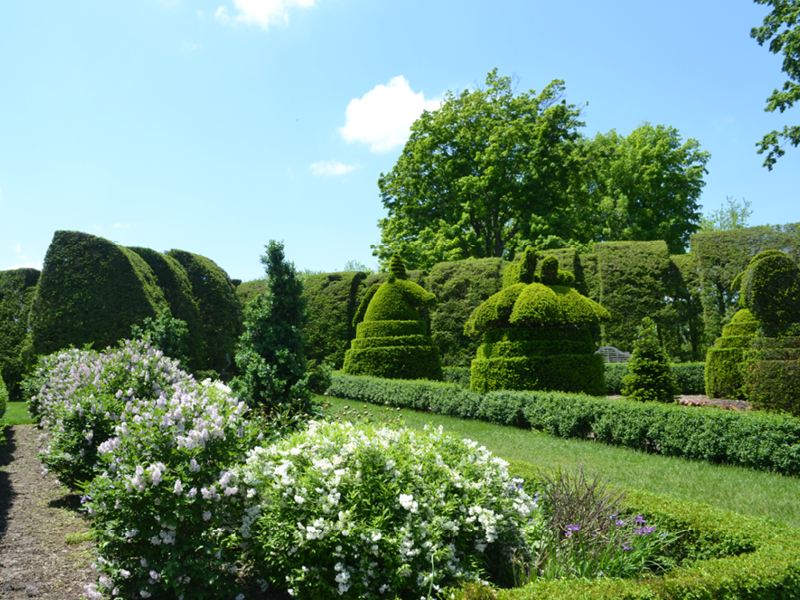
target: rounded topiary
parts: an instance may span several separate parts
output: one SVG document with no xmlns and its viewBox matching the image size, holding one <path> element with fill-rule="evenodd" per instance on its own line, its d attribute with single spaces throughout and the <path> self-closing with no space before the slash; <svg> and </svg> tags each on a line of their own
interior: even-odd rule
<svg viewBox="0 0 800 600">
<path fill-rule="evenodd" d="M 355 316 L 356 336 L 345 355 L 343 372 L 353 375 L 368 375 L 385 378 L 406 379 L 442 379 L 441 363 L 439 354 L 420 318 L 418 308 L 436 303 L 436 297 L 417 284 L 406 280 L 405 268 L 399 257 L 395 255 L 390 264 L 389 278 L 385 283 L 373 285 L 367 292 Z"/>
<path fill-rule="evenodd" d="M 773 411 L 788 412 L 800 417 L 800 267 L 786 254 L 776 251 L 768 251 L 755 256 L 751 261 L 741 280 L 741 303 L 752 312 L 760 325 L 758 333 L 751 343 L 751 349 L 744 353 L 743 375 L 745 391 L 748 399 L 754 407 Z"/>
<path fill-rule="evenodd" d="M 553 255 L 542 260 L 537 274 L 538 255 L 535 249 L 528 248 L 523 253 L 520 261 L 509 266 L 504 275 L 504 288 L 477 307 L 465 326 L 465 335 L 482 335 L 482 341 L 471 367 L 471 388 L 481 393 L 504 389 L 530 389 L 553 390 L 601 395 L 605 393 L 604 364 L 601 356 L 594 353 L 596 349 L 588 327 L 609 318 L 608 312 L 598 304 L 570 287 L 574 280 L 573 274 L 558 270 L 558 261 Z"/>
<path fill-rule="evenodd" d="M 758 322 L 749 309 L 741 309 L 734 316 L 730 323 L 723 328 L 722 335 L 707 352 L 705 367 L 705 392 L 707 396 L 718 398 L 737 398 L 744 399 L 742 366 L 744 358 L 744 352 L 749 349 L 758 328 Z"/>
<path fill-rule="evenodd" d="M 631 358 L 627 364 L 629 373 L 623 377 L 623 385 L 622 394 L 632 400 L 647 401 L 674 402 L 676 396 L 680 391 L 674 377 L 671 372 L 668 358 L 658 338 L 655 323 L 646 316 L 638 329 Z"/>
</svg>

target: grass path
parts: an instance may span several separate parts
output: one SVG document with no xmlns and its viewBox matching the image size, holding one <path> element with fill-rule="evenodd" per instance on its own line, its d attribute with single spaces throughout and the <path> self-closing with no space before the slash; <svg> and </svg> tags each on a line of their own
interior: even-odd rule
<svg viewBox="0 0 800 600">
<path fill-rule="evenodd" d="M 646 490 L 653 493 L 702 503 L 756 517 L 773 519 L 800 528 L 800 479 L 733 466 L 712 464 L 650 454 L 590 441 L 562 439 L 538 432 L 404 409 L 400 413 L 405 426 L 420 428 L 427 424 L 442 428 L 456 435 L 474 440 L 505 459 L 523 461 L 540 467 L 573 469 L 582 464 L 586 472 L 596 472 L 610 479 L 613 483 L 626 487 Z M 356 407 L 361 414 L 365 404 L 319 396 L 320 401 L 331 403 L 327 413 L 352 418 Z M 398 415 L 396 409 L 389 412 L 382 406 L 367 405 L 373 421 L 387 414 Z"/>
</svg>

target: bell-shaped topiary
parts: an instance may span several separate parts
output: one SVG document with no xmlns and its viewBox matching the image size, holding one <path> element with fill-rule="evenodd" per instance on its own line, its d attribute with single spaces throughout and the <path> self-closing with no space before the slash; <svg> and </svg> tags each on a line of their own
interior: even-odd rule
<svg viewBox="0 0 800 600">
<path fill-rule="evenodd" d="M 632 400 L 647 401 L 674 402 L 676 396 L 680 390 L 671 371 L 668 358 L 659 340 L 655 324 L 649 317 L 645 317 L 637 331 L 633 352 L 628 364 L 628 374 L 623 377 L 623 385 L 622 394 Z"/>
<path fill-rule="evenodd" d="M 483 336 L 471 369 L 471 388 L 481 393 L 502 389 L 537 389 L 587 393 L 601 395 L 605 393 L 603 357 L 595 354 L 595 345 L 588 327 L 610 317 L 602 306 L 573 290 L 574 275 L 558 269 L 558 260 L 552 255 L 539 262 L 536 249 L 527 248 L 519 261 L 509 266 L 503 276 L 504 288 L 477 307 L 465 325 L 465 335 Z"/>
<path fill-rule="evenodd" d="M 369 375 L 378 377 L 400 379 L 427 379 L 440 380 L 442 376 L 440 356 L 419 316 L 418 308 L 436 303 L 436 297 L 417 284 L 407 280 L 404 265 L 396 254 L 391 260 L 389 277 L 385 283 L 373 285 L 367 292 L 354 318 L 356 329 L 356 338 L 351 341 L 351 347 L 345 354 L 343 372 L 353 375 Z"/>
<path fill-rule="evenodd" d="M 723 328 L 722 335 L 707 352 L 705 367 L 705 390 L 708 397 L 745 399 L 745 394 L 742 388 L 743 383 L 742 366 L 745 351 L 750 349 L 751 342 L 755 335 L 758 328 L 758 322 L 748 309 L 741 309 L 734 316 L 730 323 Z"/>
</svg>

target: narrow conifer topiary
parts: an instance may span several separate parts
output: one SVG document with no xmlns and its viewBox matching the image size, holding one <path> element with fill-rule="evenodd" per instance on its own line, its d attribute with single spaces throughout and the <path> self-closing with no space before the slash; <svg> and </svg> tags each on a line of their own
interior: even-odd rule
<svg viewBox="0 0 800 600">
<path fill-rule="evenodd" d="M 638 329 L 631 358 L 628 363 L 628 373 L 623 379 L 623 385 L 622 394 L 632 400 L 645 401 L 674 402 L 679 389 L 671 371 L 668 358 L 658 338 L 655 323 L 648 317 L 644 317 Z"/>
</svg>

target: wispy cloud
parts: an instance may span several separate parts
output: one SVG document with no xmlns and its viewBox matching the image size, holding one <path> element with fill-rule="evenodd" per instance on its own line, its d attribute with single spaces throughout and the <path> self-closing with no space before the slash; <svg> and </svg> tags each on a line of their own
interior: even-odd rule
<svg viewBox="0 0 800 600">
<path fill-rule="evenodd" d="M 358 168 L 358 165 L 347 165 L 335 160 L 331 161 L 322 161 L 311 164 L 310 167 L 313 175 L 326 177 L 331 176 L 342 176 Z"/>
<path fill-rule="evenodd" d="M 14 253 L 18 263 L 0 270 L 12 270 L 24 268 L 34 268 L 40 270 L 42 269 L 42 261 L 35 262 L 22 252 L 22 248 L 20 244 L 16 244 L 11 247 Z"/>
<path fill-rule="evenodd" d="M 351 100 L 346 110 L 346 124 L 339 130 L 346 141 L 370 144 L 370 151 L 378 153 L 386 152 L 404 144 L 408 138 L 411 126 L 424 110 L 432 111 L 438 108 L 442 101 L 438 99 L 426 100 L 422 92 L 414 93 L 404 76 L 396 76 L 386 85 L 378 85 L 362 97 Z"/>
<path fill-rule="evenodd" d="M 238 12 L 231 17 L 225 5 L 220 6 L 214 15 L 221 23 L 232 23 L 236 22 L 259 26 L 265 30 L 277 22 L 285 24 L 289 22 L 289 10 L 297 8 L 310 8 L 315 6 L 316 0 L 231 0 Z"/>
</svg>

